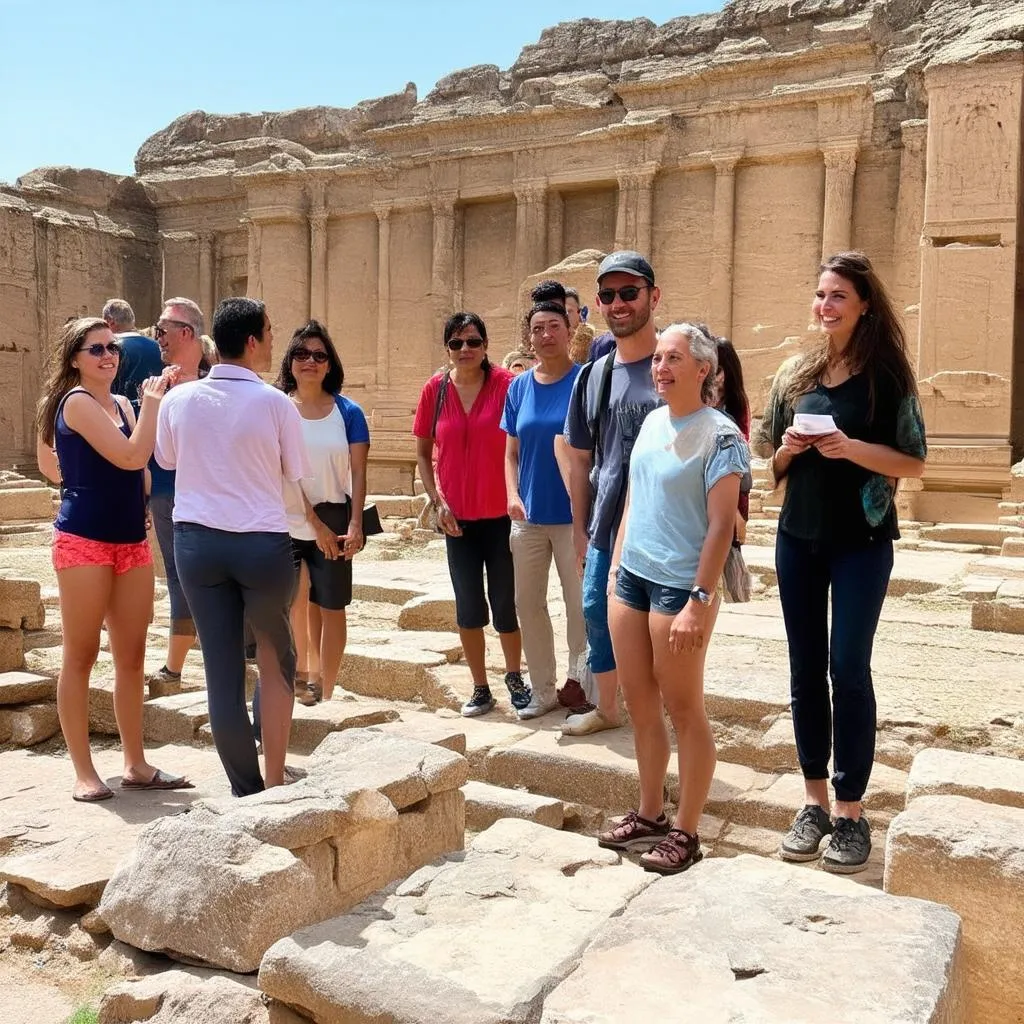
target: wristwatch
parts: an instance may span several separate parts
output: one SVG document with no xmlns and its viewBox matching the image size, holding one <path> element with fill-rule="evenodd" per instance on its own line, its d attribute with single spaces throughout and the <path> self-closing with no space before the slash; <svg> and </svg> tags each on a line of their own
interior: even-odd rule
<svg viewBox="0 0 1024 1024">
<path fill-rule="evenodd" d="M 712 595 L 702 587 L 696 587 L 690 591 L 690 598 L 699 602 L 705 607 L 709 606 L 712 600 Z"/>
</svg>

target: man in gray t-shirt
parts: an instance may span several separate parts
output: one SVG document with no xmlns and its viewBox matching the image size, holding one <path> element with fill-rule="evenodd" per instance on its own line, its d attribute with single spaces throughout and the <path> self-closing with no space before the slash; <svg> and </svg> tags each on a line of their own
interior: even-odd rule
<svg viewBox="0 0 1024 1024">
<path fill-rule="evenodd" d="M 564 429 L 569 458 L 574 544 L 583 565 L 583 607 L 588 639 L 588 663 L 598 687 L 598 708 L 568 718 L 562 732 L 572 735 L 587 734 L 618 726 L 617 676 L 608 623 L 607 591 L 611 557 L 625 501 L 630 455 L 644 418 L 659 402 L 651 378 L 651 363 L 657 340 L 653 314 L 660 296 L 650 264 L 640 253 L 622 250 L 608 255 L 599 268 L 597 302 L 615 340 L 615 350 L 583 368 L 574 386 Z"/>
</svg>

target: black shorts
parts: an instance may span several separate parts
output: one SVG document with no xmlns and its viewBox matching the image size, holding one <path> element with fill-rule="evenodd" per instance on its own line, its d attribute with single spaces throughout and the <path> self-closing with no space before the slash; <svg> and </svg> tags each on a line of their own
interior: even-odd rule
<svg viewBox="0 0 1024 1024">
<path fill-rule="evenodd" d="M 460 537 L 446 536 L 448 566 L 455 594 L 457 625 L 463 629 L 478 629 L 488 624 L 488 602 L 497 633 L 512 633 L 519 629 L 515 603 L 514 567 L 509 543 L 511 519 L 505 516 L 492 519 L 458 521 L 463 533 Z M 486 569 L 487 589 L 485 598 L 484 579 Z"/>
<path fill-rule="evenodd" d="M 350 604 L 352 599 L 352 562 L 341 557 L 331 561 L 321 552 L 315 541 L 292 539 L 292 549 L 294 566 L 297 575 L 303 562 L 307 565 L 310 580 L 309 600 L 320 607 L 329 610 L 342 610 Z M 318 516 L 337 534 L 344 534 L 349 528 L 350 504 L 323 503 L 315 507 Z"/>
</svg>

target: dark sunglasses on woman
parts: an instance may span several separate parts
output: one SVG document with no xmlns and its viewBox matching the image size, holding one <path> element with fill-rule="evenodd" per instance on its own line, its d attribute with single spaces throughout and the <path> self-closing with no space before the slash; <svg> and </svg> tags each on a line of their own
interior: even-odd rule
<svg viewBox="0 0 1024 1024">
<path fill-rule="evenodd" d="M 292 359 L 301 362 L 306 362 L 312 359 L 317 365 L 327 363 L 329 358 L 326 352 L 318 350 L 315 351 L 304 348 L 297 348 L 292 355 Z"/>
<path fill-rule="evenodd" d="M 85 352 L 94 357 L 100 358 L 105 352 L 118 357 L 121 355 L 122 347 L 120 343 L 114 342 L 104 343 L 95 343 L 82 347 L 77 351 Z"/>
<path fill-rule="evenodd" d="M 481 337 L 473 337 L 465 339 L 452 338 L 447 342 L 447 346 L 450 350 L 455 351 L 461 350 L 464 344 L 470 348 L 477 349 L 485 343 Z"/>
</svg>

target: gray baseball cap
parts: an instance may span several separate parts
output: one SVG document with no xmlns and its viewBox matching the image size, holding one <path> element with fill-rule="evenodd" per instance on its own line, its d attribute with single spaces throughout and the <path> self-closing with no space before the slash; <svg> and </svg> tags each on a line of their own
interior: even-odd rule
<svg viewBox="0 0 1024 1024">
<path fill-rule="evenodd" d="M 651 285 L 655 285 L 655 277 L 653 269 L 645 257 L 638 252 L 630 250 L 621 250 L 609 254 L 600 265 L 597 277 L 598 282 L 607 274 L 615 272 L 621 272 L 644 278 Z"/>
</svg>

